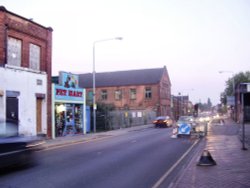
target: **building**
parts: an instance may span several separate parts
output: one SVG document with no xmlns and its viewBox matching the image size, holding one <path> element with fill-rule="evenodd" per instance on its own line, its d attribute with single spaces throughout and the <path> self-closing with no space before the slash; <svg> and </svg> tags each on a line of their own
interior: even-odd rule
<svg viewBox="0 0 250 188">
<path fill-rule="evenodd" d="M 88 122 L 90 122 L 90 118 L 88 116 L 86 108 L 86 104 L 85 89 L 78 87 L 79 80 L 77 75 L 61 71 L 58 77 L 55 78 L 55 83 L 52 84 L 52 138 L 69 135 L 70 134 L 85 134 L 90 131 L 90 127 Z"/>
<path fill-rule="evenodd" d="M 0 119 L 2 122 L 6 122 L 5 126 L 1 126 L 1 131 L 7 131 L 9 123 L 17 125 L 15 127 L 18 134 L 29 135 L 33 135 L 44 134 L 51 138 L 51 79 L 52 33 L 52 28 L 43 26 L 31 20 L 18 15 L 7 10 L 5 7 L 1 6 L 0 9 L 0 73 L 1 77 L 0 84 Z"/>
<path fill-rule="evenodd" d="M 143 118 L 143 114 L 145 110 L 153 112 L 158 116 L 163 115 L 171 115 L 171 84 L 168 72 L 165 66 L 162 68 L 146 69 L 111 72 L 96 73 L 96 98 L 97 104 L 112 104 L 116 110 L 125 111 L 125 118 L 128 112 L 133 112 L 131 116 L 134 117 L 139 117 Z M 88 104 L 92 104 L 93 79 L 93 73 L 86 74 L 79 74 L 79 83 L 80 87 L 86 88 L 86 92 Z"/>
<path fill-rule="evenodd" d="M 193 115 L 193 107 L 192 103 L 189 100 L 189 96 L 187 95 L 181 95 L 177 96 L 172 96 L 172 108 L 173 116 L 175 120 L 179 120 L 177 119 L 181 116 Z"/>
</svg>

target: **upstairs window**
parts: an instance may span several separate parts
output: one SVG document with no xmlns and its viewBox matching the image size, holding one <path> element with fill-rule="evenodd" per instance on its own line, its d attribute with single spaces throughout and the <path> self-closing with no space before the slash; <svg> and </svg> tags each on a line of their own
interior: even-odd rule
<svg viewBox="0 0 250 188">
<path fill-rule="evenodd" d="M 101 93 L 101 100 L 107 100 L 108 97 L 107 90 L 102 90 Z"/>
<path fill-rule="evenodd" d="M 121 100 L 122 98 L 122 94 L 121 90 L 116 90 L 115 93 L 115 100 Z"/>
<path fill-rule="evenodd" d="M 130 89 L 130 99 L 135 100 L 136 98 L 136 89 Z"/>
<path fill-rule="evenodd" d="M 29 68 L 35 70 L 40 70 L 40 47 L 36 45 L 32 44 L 30 44 L 29 49 Z"/>
<path fill-rule="evenodd" d="M 20 67 L 21 65 L 21 54 L 22 56 L 21 52 L 22 44 L 21 40 L 16 39 L 11 37 L 8 37 L 7 52 L 7 64 L 9 65 L 16 66 Z"/>
<path fill-rule="evenodd" d="M 145 98 L 147 99 L 151 99 L 152 97 L 152 92 L 151 87 L 146 87 L 145 90 Z"/>
</svg>

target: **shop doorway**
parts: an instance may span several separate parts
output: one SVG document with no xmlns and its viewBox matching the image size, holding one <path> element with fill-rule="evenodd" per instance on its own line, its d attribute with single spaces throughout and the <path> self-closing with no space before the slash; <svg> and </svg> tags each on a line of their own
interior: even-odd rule
<svg viewBox="0 0 250 188">
<path fill-rule="evenodd" d="M 74 134 L 76 133 L 75 122 L 75 116 L 74 109 L 73 105 L 66 105 L 66 110 L 65 114 L 66 112 L 65 117 L 66 117 L 65 122 L 65 126 L 63 132 L 63 136 L 70 134 Z"/>
<path fill-rule="evenodd" d="M 18 135 L 18 119 L 19 121 L 18 112 L 18 98 L 14 97 L 7 97 L 6 100 L 6 122 L 7 122 L 6 126 L 6 130 L 7 134 L 16 135 Z"/>
<path fill-rule="evenodd" d="M 55 119 L 56 125 L 56 136 L 64 136 L 68 135 L 75 134 L 83 133 L 83 105 L 79 104 L 56 104 L 56 117 L 55 115 L 56 121 Z"/>
</svg>

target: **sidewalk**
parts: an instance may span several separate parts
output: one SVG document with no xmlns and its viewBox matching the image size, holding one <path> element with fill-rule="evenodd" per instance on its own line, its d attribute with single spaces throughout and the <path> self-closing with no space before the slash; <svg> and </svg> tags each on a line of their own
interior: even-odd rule
<svg viewBox="0 0 250 188">
<path fill-rule="evenodd" d="M 198 147 L 199 152 L 195 153 L 190 162 L 187 166 L 181 173 L 181 174 L 176 181 L 172 183 L 171 188 L 210 188 L 220 188 L 224 187 L 229 188 L 243 188 L 250 187 L 250 149 L 249 145 L 245 145 L 248 150 L 242 150 L 242 144 L 239 136 L 241 125 L 234 123 L 230 121 L 226 121 L 225 125 L 219 126 L 209 127 L 207 137 L 202 140 Z M 213 166 L 197 166 L 197 162 L 199 161 L 204 149 L 207 149 L 210 153 L 213 159 L 216 161 L 217 165 Z M 246 138 L 249 139 L 250 137 L 250 126 L 248 123 L 246 126 Z"/>
<path fill-rule="evenodd" d="M 114 136 L 118 136 L 126 133 L 131 131 L 135 131 L 149 128 L 154 126 L 151 124 L 147 124 L 149 125 L 143 125 L 135 126 L 127 128 L 120 129 L 103 132 L 93 133 L 74 135 L 70 135 L 54 138 L 56 139 L 45 140 L 44 148 L 48 148 L 57 147 L 65 145 L 69 145 L 71 144 L 84 142 L 88 142 L 92 140 L 99 140 L 105 138 Z"/>
</svg>

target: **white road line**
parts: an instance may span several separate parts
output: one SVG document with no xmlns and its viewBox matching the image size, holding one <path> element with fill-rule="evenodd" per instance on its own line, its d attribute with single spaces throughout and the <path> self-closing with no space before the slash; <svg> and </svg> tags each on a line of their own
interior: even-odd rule
<svg viewBox="0 0 250 188">
<path fill-rule="evenodd" d="M 188 154 L 197 143 L 199 140 L 196 140 L 193 144 L 182 156 L 170 169 L 166 171 L 164 175 L 151 187 L 153 188 L 158 188 L 163 182 L 167 177 L 176 167 Z"/>
</svg>

